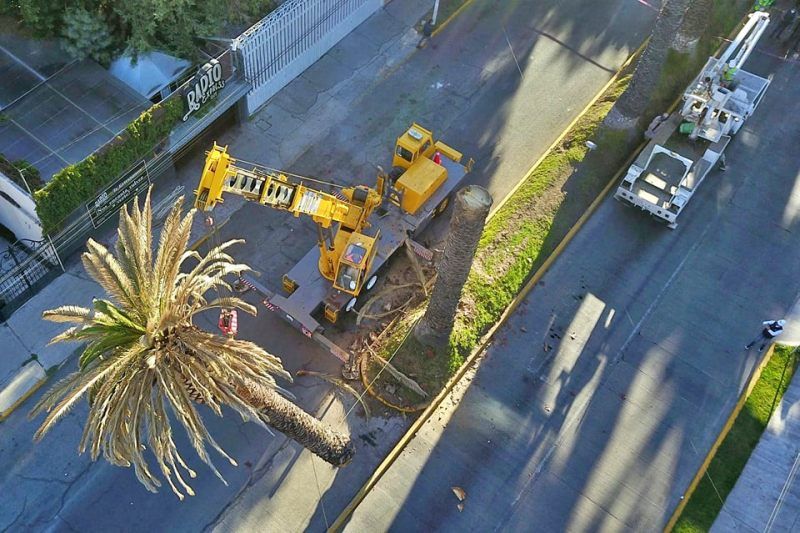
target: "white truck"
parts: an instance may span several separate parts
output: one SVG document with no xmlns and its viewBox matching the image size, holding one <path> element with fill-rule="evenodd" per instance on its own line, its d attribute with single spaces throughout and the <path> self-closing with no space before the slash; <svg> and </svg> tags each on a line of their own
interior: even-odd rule
<svg viewBox="0 0 800 533">
<path fill-rule="evenodd" d="M 769 15 L 763 11 L 749 14 L 749 20 L 719 58 L 711 57 L 683 95 L 684 105 L 658 126 L 647 145 L 630 167 L 614 195 L 616 199 L 639 208 L 666 222 L 670 229 L 677 227 L 677 218 L 711 169 L 724 158 L 724 153 L 732 138 L 759 105 L 771 81 L 741 69 L 769 23 Z"/>
</svg>

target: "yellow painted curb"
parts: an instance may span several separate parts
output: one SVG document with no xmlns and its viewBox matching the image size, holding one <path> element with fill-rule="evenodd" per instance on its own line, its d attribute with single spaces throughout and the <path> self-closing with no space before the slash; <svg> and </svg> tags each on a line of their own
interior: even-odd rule
<svg viewBox="0 0 800 533">
<path fill-rule="evenodd" d="M 435 36 L 439 33 L 453 20 L 465 9 L 471 4 L 472 4 L 474 0 L 466 0 L 464 4 L 463 4 L 444 21 L 435 28 L 431 35 L 431 38 Z"/>
<path fill-rule="evenodd" d="M 0 422 L 4 421 L 9 416 L 44 384 L 48 381 L 49 377 L 46 373 L 45 376 L 41 379 L 23 395 L 7 409 L 4 412 L 0 413 Z"/>
<path fill-rule="evenodd" d="M 691 482 L 682 496 L 670 519 L 664 529 L 665 533 L 671 532 L 695 490 L 705 474 L 718 449 L 730 431 L 735 421 L 761 375 L 764 368 L 771 358 L 774 351 L 774 344 L 769 347 L 759 364 L 755 366 L 751 374 L 748 384 L 739 396 L 738 400 L 711 448 L 704 459 L 700 467 Z"/>
<path fill-rule="evenodd" d="M 350 516 L 383 475 L 388 470 L 422 426 L 483 353 L 495 332 L 504 324 L 520 303 L 534 287 L 578 231 L 595 211 L 617 181 L 646 143 L 642 143 L 638 146 L 564 237 L 509 305 L 498 320 L 482 338 L 462 366 L 447 382 L 440 392 L 414 422 L 375 470 L 329 528 L 328 532 L 336 532 L 341 530 Z M 618 78 L 621 73 L 646 44 L 647 40 L 627 59 L 616 73 L 593 98 L 590 102 L 559 136 L 533 165 L 523 178 L 501 201 L 499 206 L 504 205 L 507 201 L 530 176 L 545 158 L 563 139 L 578 121 Z M 489 216 L 489 219 L 499 210 L 495 209 Z"/>
</svg>

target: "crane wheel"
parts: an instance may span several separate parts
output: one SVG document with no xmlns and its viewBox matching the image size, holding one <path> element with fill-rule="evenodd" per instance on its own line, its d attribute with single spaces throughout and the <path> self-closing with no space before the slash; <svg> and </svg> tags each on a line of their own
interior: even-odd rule
<svg viewBox="0 0 800 533">
<path fill-rule="evenodd" d="M 372 289 L 376 283 L 377 281 L 377 275 L 374 275 L 368 279 L 365 285 L 365 289 L 368 291 Z"/>
<path fill-rule="evenodd" d="M 450 195 L 448 195 L 440 201 L 440 202 L 435 208 L 433 212 L 433 216 L 436 217 L 440 216 L 447 208 L 449 204 L 450 199 Z"/>
<path fill-rule="evenodd" d="M 353 296 L 347 303 L 345 307 L 345 311 L 347 312 L 351 312 L 354 308 L 357 302 L 357 298 Z"/>
</svg>

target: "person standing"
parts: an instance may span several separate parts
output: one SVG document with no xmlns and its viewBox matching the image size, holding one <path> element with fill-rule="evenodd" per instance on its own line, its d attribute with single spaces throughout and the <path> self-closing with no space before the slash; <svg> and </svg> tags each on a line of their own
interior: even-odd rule
<svg viewBox="0 0 800 533">
<path fill-rule="evenodd" d="M 759 353 L 765 348 L 767 344 L 784 332 L 785 320 L 781 319 L 779 320 L 769 320 L 762 323 L 764 327 L 760 335 L 754 339 L 750 343 L 745 346 L 745 349 L 749 349 L 757 342 L 761 339 L 764 339 L 759 349 Z"/>
</svg>

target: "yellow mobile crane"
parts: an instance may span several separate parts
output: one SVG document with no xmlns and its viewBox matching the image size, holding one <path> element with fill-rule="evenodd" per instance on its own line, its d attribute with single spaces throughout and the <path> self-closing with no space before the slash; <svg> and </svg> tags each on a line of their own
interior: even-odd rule
<svg viewBox="0 0 800 533">
<path fill-rule="evenodd" d="M 202 211 L 210 211 L 230 193 L 254 202 L 299 216 L 308 215 L 318 226 L 318 246 L 313 249 L 284 276 L 282 284 L 289 296 L 275 295 L 252 279 L 247 282 L 264 295 L 267 308 L 278 313 L 308 336 L 319 340 L 340 359 L 347 361 L 349 355 L 322 337 L 323 329 L 313 315 L 322 307 L 326 320 L 336 322 L 342 310 L 352 311 L 362 291 L 371 289 L 377 279 L 376 272 L 407 239 L 419 233 L 434 216 L 446 208 L 450 194 L 462 181 L 472 164 L 461 165 L 462 154 L 442 142 L 433 140 L 432 132 L 414 123 L 397 139 L 392 162 L 394 168 L 389 175 L 379 173 L 375 188 L 363 185 L 345 187 L 279 171 L 260 165 L 240 162 L 215 143 L 208 153 L 196 195 L 195 206 Z M 319 189 L 324 186 L 336 189 L 330 193 Z"/>
</svg>

